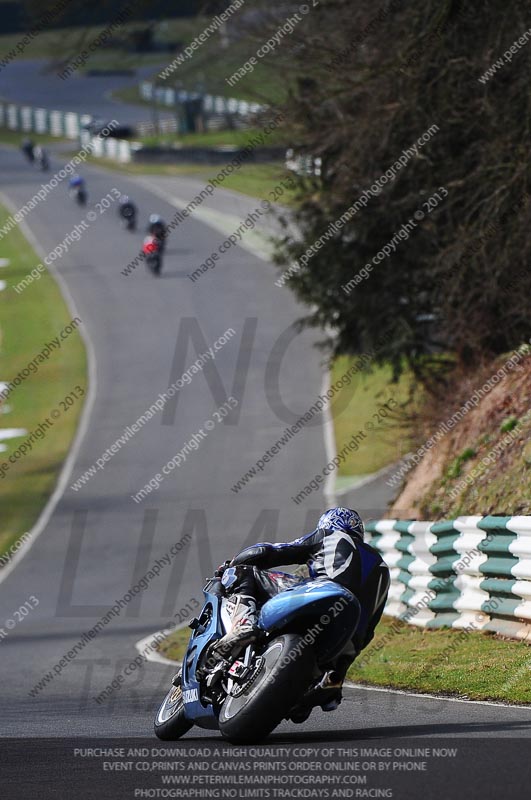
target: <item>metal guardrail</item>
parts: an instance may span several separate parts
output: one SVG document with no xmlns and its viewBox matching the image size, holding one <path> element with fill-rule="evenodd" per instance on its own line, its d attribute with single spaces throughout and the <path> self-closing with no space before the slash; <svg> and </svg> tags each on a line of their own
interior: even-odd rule
<svg viewBox="0 0 531 800">
<path fill-rule="evenodd" d="M 436 522 L 381 520 L 367 523 L 368 540 L 382 555 L 391 570 L 391 585 L 386 613 L 418 626 L 429 628 L 450 627 L 469 630 L 489 631 L 531 642 L 531 516 L 464 516 L 448 521 Z"/>
</svg>

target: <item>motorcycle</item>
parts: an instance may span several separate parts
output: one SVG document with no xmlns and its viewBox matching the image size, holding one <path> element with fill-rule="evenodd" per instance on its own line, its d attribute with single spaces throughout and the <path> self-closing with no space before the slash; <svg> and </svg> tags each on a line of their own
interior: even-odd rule
<svg viewBox="0 0 531 800">
<path fill-rule="evenodd" d="M 201 728 L 219 731 L 224 738 L 235 744 L 253 744 L 266 738 L 285 718 L 302 723 L 317 704 L 329 711 L 330 691 L 319 687 L 326 664 L 338 655 L 355 632 L 360 616 L 359 602 L 349 590 L 330 580 L 306 582 L 285 591 L 268 600 L 261 608 L 258 621 L 259 635 L 240 654 L 223 659 L 209 655 L 209 646 L 230 629 L 230 601 L 226 598 L 220 578 L 216 576 L 208 580 L 203 590 L 205 601 L 200 615 L 188 624 L 192 631 L 182 665 L 156 714 L 154 728 L 156 736 L 163 740 L 177 740 L 195 725 Z"/>
<path fill-rule="evenodd" d="M 146 265 L 151 271 L 155 275 L 159 276 L 162 268 L 162 251 L 161 242 L 156 236 L 148 236 L 144 241 L 142 251 L 144 255 Z"/>
<path fill-rule="evenodd" d="M 157 222 L 149 225 L 147 232 L 152 236 L 156 238 L 159 243 L 159 246 L 161 254 L 164 252 L 166 244 L 167 232 L 166 226 L 162 223 Z"/>
<path fill-rule="evenodd" d="M 122 227 L 126 230 L 131 231 L 136 231 L 136 208 L 132 205 L 127 204 L 119 208 L 119 213 Z"/>
<path fill-rule="evenodd" d="M 28 139 L 24 139 L 21 145 L 21 149 L 23 153 L 29 162 L 30 163 L 34 163 L 35 157 L 34 151 L 35 147 L 34 143 Z"/>
<path fill-rule="evenodd" d="M 42 171 L 48 171 L 50 166 L 47 152 L 39 146 L 34 149 L 34 156 L 35 166 Z"/>
<path fill-rule="evenodd" d="M 82 186 L 76 186 L 69 189 L 70 197 L 73 199 L 81 206 L 86 206 L 88 198 L 86 189 Z"/>
</svg>

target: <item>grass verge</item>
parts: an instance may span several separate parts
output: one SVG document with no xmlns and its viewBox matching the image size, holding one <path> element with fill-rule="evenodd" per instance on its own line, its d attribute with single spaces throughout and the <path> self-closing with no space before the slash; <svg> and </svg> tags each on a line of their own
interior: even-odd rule
<svg viewBox="0 0 531 800">
<path fill-rule="evenodd" d="M 517 703 L 531 703 L 531 684 L 529 680 L 531 668 L 531 649 L 527 643 L 503 639 L 493 634 L 457 631 L 450 629 L 429 630 L 403 624 L 390 617 L 383 617 L 373 641 L 349 670 L 348 678 L 354 682 L 434 693 L 442 693 L 471 699 L 503 701 Z"/>
<path fill-rule="evenodd" d="M 384 616 L 379 625 L 374 639 L 349 670 L 347 679 L 357 683 L 412 690 L 428 693 L 436 693 L 468 699 L 505 701 L 511 703 L 531 703 L 531 648 L 523 642 L 505 640 L 490 634 L 466 633 L 448 629 L 428 630 L 397 623 L 396 619 Z M 168 658 L 178 661 L 183 658 L 190 632 L 187 628 L 172 634 L 159 646 L 159 651 Z"/>
<path fill-rule="evenodd" d="M 249 196 L 274 202 L 273 196 L 275 187 L 289 175 L 282 163 L 266 163 L 264 164 L 246 164 L 227 176 L 223 182 L 222 188 L 234 191 Z M 213 166 L 195 165 L 185 164 L 181 165 L 147 164 L 135 163 L 123 164 L 107 159 L 88 158 L 87 161 L 103 168 L 133 175 L 160 175 L 196 178 L 204 184 L 218 175 L 225 165 Z M 282 205 L 288 206 L 293 203 L 293 194 L 290 189 L 284 189 L 281 199 Z"/>
<path fill-rule="evenodd" d="M 227 146 L 243 148 L 249 145 L 253 146 L 253 143 L 259 135 L 264 133 L 261 127 L 250 127 L 245 129 L 229 130 L 217 130 L 184 134 L 164 134 L 136 137 L 142 144 L 155 146 L 160 145 L 171 146 L 177 143 L 185 147 L 214 147 Z M 264 136 L 263 146 L 267 147 L 276 146 L 289 146 L 289 138 L 281 127 Z"/>
<path fill-rule="evenodd" d="M 29 368 L 29 373 L 0 405 L 0 429 L 25 429 L 28 434 L 12 439 L 0 440 L 6 450 L 0 453 L 0 464 L 7 463 L 9 467 L 0 483 L 0 503 L 2 510 L 2 524 L 0 534 L 0 554 L 7 553 L 16 540 L 32 527 L 53 490 L 77 427 L 84 400 L 78 399 L 64 410 L 60 402 L 79 385 L 87 393 L 85 349 L 77 326 L 61 343 L 60 348 L 55 347 L 46 361 L 33 364 L 38 369 Z M 40 260 L 16 227 L 0 241 L 0 258 L 9 259 L 9 265 L 0 269 L 0 279 L 7 284 L 0 294 L 1 321 L 0 326 L 0 381 L 10 382 L 41 353 L 46 344 L 56 338 L 70 321 L 70 314 L 55 281 L 47 271 L 39 281 L 18 294 L 10 287 L 22 279 Z M 59 415 L 40 439 L 35 439 L 29 452 L 11 465 L 8 458 L 43 421 L 49 418 L 53 409 L 59 410 Z M 4 224 L 9 212 L 0 205 L 0 227 Z"/>
<path fill-rule="evenodd" d="M 190 635 L 190 629 L 187 627 L 171 634 L 158 645 L 158 652 L 166 658 L 177 661 L 181 661 L 184 656 Z"/>
<path fill-rule="evenodd" d="M 408 399 L 410 387 L 410 379 L 405 373 L 397 383 L 391 383 L 391 368 L 386 366 L 377 366 L 368 371 L 360 370 L 352 375 L 350 384 L 341 387 L 332 406 L 337 453 L 341 453 L 342 448 L 361 430 L 366 436 L 359 441 L 359 449 L 346 454 L 346 458 L 339 467 L 339 476 L 356 476 L 370 474 L 399 459 L 408 449 L 410 442 L 410 431 L 400 423 L 398 408 Z M 332 383 L 340 379 L 359 359 L 355 357 L 339 357 L 333 364 L 331 379 Z M 383 405 L 387 402 L 391 403 L 390 415 L 384 417 Z"/>
<path fill-rule="evenodd" d="M 175 55 L 165 55 L 166 62 L 162 68 L 155 71 L 152 76 L 159 86 L 167 88 L 177 87 L 190 91 L 196 91 L 254 102 L 265 105 L 282 103 L 287 99 L 289 90 L 296 85 L 289 72 L 289 52 L 285 55 L 278 50 L 274 58 L 260 60 L 254 70 L 232 86 L 227 81 L 255 52 L 262 42 L 257 40 L 254 44 L 250 37 L 244 36 L 231 42 L 229 47 L 223 47 L 218 37 L 212 37 L 194 53 L 193 57 L 182 63 L 165 79 L 158 76 L 175 60 Z M 156 106 L 167 110 L 172 107 L 151 100 L 147 101 L 141 96 L 138 87 L 126 87 L 112 92 L 115 98 L 131 104 Z"/>
<path fill-rule="evenodd" d="M 33 141 L 35 145 L 41 145 L 58 144 L 72 142 L 71 140 L 46 134 L 39 134 L 31 132 L 14 131 L 4 127 L 0 127 L 0 144 L 15 146 L 20 148 L 21 143 L 24 138 L 29 138 Z M 25 159 L 25 156 L 20 151 L 20 157 Z"/>
</svg>

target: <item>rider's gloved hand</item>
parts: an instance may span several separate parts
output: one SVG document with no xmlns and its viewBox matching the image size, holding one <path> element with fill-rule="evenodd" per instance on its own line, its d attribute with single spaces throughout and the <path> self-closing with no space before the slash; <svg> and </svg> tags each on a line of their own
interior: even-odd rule
<svg viewBox="0 0 531 800">
<path fill-rule="evenodd" d="M 231 564 L 231 560 L 226 560 L 221 564 L 217 567 L 214 573 L 214 577 L 216 577 L 221 578 L 226 568 Z"/>
</svg>

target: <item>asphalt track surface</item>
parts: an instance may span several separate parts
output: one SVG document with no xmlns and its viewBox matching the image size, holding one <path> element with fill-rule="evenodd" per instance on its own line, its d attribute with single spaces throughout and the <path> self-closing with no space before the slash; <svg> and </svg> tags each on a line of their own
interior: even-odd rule
<svg viewBox="0 0 531 800">
<path fill-rule="evenodd" d="M 39 606 L 2 644 L 5 684 L 2 730 L 5 735 L 62 735 L 72 730 L 72 719 L 86 706 L 81 734 L 145 734 L 151 726 L 153 700 L 133 714 L 125 692 L 106 708 L 99 708 L 90 698 L 111 680 L 121 658 L 133 656 L 133 642 L 161 627 L 192 598 L 201 599 L 203 580 L 219 562 L 237 551 L 248 539 L 291 538 L 301 533 L 323 506 L 319 497 L 308 507 L 293 504 L 288 493 L 308 475 L 311 463 L 326 464 L 322 426 L 308 426 L 237 496 L 230 488 L 277 439 L 290 419 L 295 419 L 313 404 L 321 389 L 322 371 L 312 334 L 290 335 L 289 330 L 298 311 L 290 294 L 273 286 L 277 274 L 269 264 L 234 246 L 216 269 L 194 283 L 185 276 L 225 238 L 219 232 L 191 218 L 169 238 L 162 278 L 154 279 L 143 266 L 126 278 L 120 271 L 138 252 L 143 235 L 121 231 L 114 207 L 99 216 L 57 266 L 71 293 L 95 352 L 97 389 L 89 426 L 68 484 L 80 476 L 157 398 L 198 356 L 191 343 L 175 371 L 171 368 L 186 324 L 201 333 L 206 346 L 195 344 L 201 353 L 231 327 L 236 333 L 217 354 L 218 398 L 214 398 L 203 373 L 180 391 L 176 411 L 153 419 L 79 492 L 67 489 L 46 529 L 14 571 L 0 585 L 1 605 L 8 615 L 32 594 L 39 598 Z M 74 641 L 120 597 L 187 532 L 183 526 L 190 511 L 197 523 L 190 546 L 112 624 L 34 700 L 27 692 Z M 28 216 L 28 226 L 45 253 L 52 251 L 85 215 L 71 202 L 62 184 Z M 182 466 L 165 479 L 159 490 L 137 505 L 131 497 L 174 456 L 232 392 L 239 399 L 238 416 L 215 426 Z M 115 188 L 134 195 L 145 221 L 154 209 L 169 219 L 176 210 L 139 184 L 97 169 L 86 169 L 91 204 Z M 14 151 L 0 151 L 3 190 L 17 208 L 34 194 L 39 177 Z M 141 694 L 160 694 L 161 669 L 154 664 Z M 265 387 L 266 368 L 273 387 L 278 380 L 279 396 L 267 399 Z M 278 348 L 286 332 L 294 339 L 283 356 Z M 281 401 L 293 410 L 287 420 L 279 419 Z M 24 291 L 39 292 L 38 281 Z M 73 551 L 77 542 L 80 552 L 77 564 Z M 79 613 L 73 606 L 90 606 Z"/>
<path fill-rule="evenodd" d="M 210 225 L 199 215 L 187 219 L 170 238 L 162 278 L 154 279 L 142 266 L 126 278 L 120 271 L 137 254 L 142 236 L 121 231 L 114 207 L 102 213 L 57 265 L 92 344 L 96 366 L 95 399 L 68 486 L 94 462 L 194 360 L 203 347 L 190 345 L 182 359 L 175 349 L 184 324 L 200 331 L 208 347 L 231 326 L 237 333 L 216 355 L 217 397 L 202 373 L 180 391 L 177 407 L 151 421 L 76 493 L 67 487 L 42 534 L 0 586 L 0 607 L 8 616 L 34 594 L 40 605 L 2 641 L 1 736 L 6 737 L 151 737 L 153 714 L 173 672 L 170 666 L 150 662 L 101 706 L 93 700 L 136 654 L 133 643 L 159 629 L 193 598 L 200 602 L 202 581 L 215 565 L 251 541 L 292 539 L 314 524 L 325 500 L 316 493 L 298 507 L 290 499 L 327 461 L 322 424 L 307 426 L 237 495 L 231 487 L 278 438 L 287 424 L 305 412 L 321 392 L 323 372 L 313 333 L 294 334 L 291 323 L 302 313 L 289 292 L 275 286 L 276 268 L 238 244 L 194 284 L 185 276 L 221 245 L 224 212 L 227 229 L 257 202 L 218 189 L 210 203 Z M 326 742 L 409 737 L 528 737 L 531 730 L 531 710 L 353 688 L 336 714 L 315 713 L 303 727 L 285 723 L 272 736 L 272 742 Z M 145 219 L 154 210 L 169 219 L 176 212 L 171 197 L 185 198 L 199 186 L 191 181 L 134 179 L 86 167 L 91 202 L 85 212 L 74 206 L 61 185 L 27 217 L 28 228 L 44 254 L 52 250 L 113 187 L 134 196 Z M 188 530 L 192 536 L 189 546 L 35 698 L 28 693 L 88 629 Z M 238 398 L 238 414 L 215 426 L 194 453 L 139 505 L 130 499 L 213 414 L 225 394 Z M 33 195 L 41 179 L 13 150 L 0 149 L 1 189 L 16 209 Z M 384 484 L 381 478 L 375 487 L 367 486 L 348 496 L 364 512 L 384 511 Z M 192 730 L 185 742 L 218 738 L 213 732 Z M 27 775 L 24 785 L 35 789 L 39 777 Z M 104 774 L 93 796 L 105 796 Z M 25 291 L 39 292 L 38 281 Z"/>
<path fill-rule="evenodd" d="M 129 104 L 113 99 L 110 95 L 112 91 L 137 85 L 141 80 L 149 78 L 155 70 L 155 66 L 138 69 L 135 75 L 128 76 L 112 75 L 87 76 L 77 72 L 67 79 L 62 80 L 47 68 L 47 62 L 37 59 L 15 60 L 0 71 L 0 98 L 22 105 L 87 114 L 108 121 L 115 119 L 124 124 L 130 124 L 151 120 L 151 108 L 147 106 Z M 159 119 L 171 116 L 171 111 L 158 108 Z M 172 61 L 170 56 L 163 66 Z"/>
</svg>

